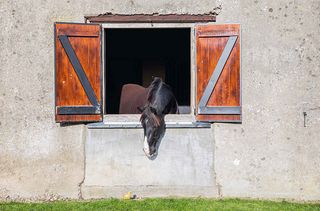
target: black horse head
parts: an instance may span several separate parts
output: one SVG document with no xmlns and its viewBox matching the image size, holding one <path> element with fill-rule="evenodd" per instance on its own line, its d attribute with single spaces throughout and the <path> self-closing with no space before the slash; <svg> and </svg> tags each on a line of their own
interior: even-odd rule
<svg viewBox="0 0 320 211">
<path fill-rule="evenodd" d="M 144 145 L 143 149 L 147 157 L 151 158 L 156 157 L 158 148 L 161 140 L 165 132 L 165 127 L 164 116 L 162 115 L 158 115 L 156 114 L 156 110 L 152 107 L 147 105 L 144 109 L 142 114 L 140 120 L 144 129 Z"/>
<path fill-rule="evenodd" d="M 155 78 L 151 84 L 148 88 L 149 90 L 148 95 L 147 104 L 141 109 L 142 113 L 140 120 L 144 129 L 144 145 L 143 149 L 145 153 L 149 159 L 154 159 L 157 155 L 158 150 L 161 140 L 164 135 L 165 131 L 165 123 L 164 118 L 166 114 L 173 113 L 171 114 L 178 113 L 178 107 L 176 99 L 174 95 L 169 86 L 162 82 L 161 78 Z"/>
</svg>

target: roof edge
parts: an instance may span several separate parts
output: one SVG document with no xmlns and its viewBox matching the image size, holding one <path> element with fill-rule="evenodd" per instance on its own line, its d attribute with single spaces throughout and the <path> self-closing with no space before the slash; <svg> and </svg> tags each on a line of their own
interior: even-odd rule
<svg viewBox="0 0 320 211">
<path fill-rule="evenodd" d="M 165 13 L 161 14 L 157 13 L 142 14 L 144 13 L 136 14 L 127 14 L 115 13 L 107 12 L 102 14 L 96 15 L 84 15 L 86 24 L 89 20 L 90 23 L 144 23 L 148 22 L 157 23 L 183 23 L 206 22 L 216 22 L 216 16 L 222 11 L 220 6 L 207 13 L 198 14 L 186 13 L 179 14 L 173 13 Z"/>
</svg>

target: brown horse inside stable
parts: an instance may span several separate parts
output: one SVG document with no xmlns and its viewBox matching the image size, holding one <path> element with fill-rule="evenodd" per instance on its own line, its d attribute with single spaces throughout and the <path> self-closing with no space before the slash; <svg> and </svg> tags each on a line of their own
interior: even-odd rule
<svg viewBox="0 0 320 211">
<path fill-rule="evenodd" d="M 122 89 L 120 104 L 119 113 L 123 114 L 126 113 L 141 113 L 140 121 L 143 127 L 144 131 L 144 145 L 143 150 L 149 159 L 155 159 L 157 155 L 159 146 L 164 135 L 165 131 L 165 123 L 164 119 L 165 115 L 170 114 L 178 114 L 178 104 L 176 99 L 170 87 L 166 84 L 159 78 L 155 77 L 151 84 L 147 89 L 139 85 L 131 84 L 124 85 Z"/>
</svg>

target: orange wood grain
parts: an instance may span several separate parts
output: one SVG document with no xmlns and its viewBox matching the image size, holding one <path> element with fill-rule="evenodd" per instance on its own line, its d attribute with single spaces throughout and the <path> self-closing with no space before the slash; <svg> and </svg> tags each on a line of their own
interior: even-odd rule
<svg viewBox="0 0 320 211">
<path fill-rule="evenodd" d="M 101 103 L 101 83 L 100 78 L 101 74 L 100 65 L 101 67 L 100 25 L 94 25 L 57 23 L 55 25 L 56 29 L 55 44 L 55 102 L 55 106 L 78 106 L 91 105 L 89 100 L 65 51 L 61 43 L 58 38 L 58 35 L 67 35 L 72 46 L 97 97 L 99 102 Z M 93 115 L 56 115 L 56 122 L 77 122 L 100 121 L 102 120 L 102 115 L 93 114 Z"/>
<path fill-rule="evenodd" d="M 102 117 L 99 113 L 98 115 L 56 115 L 56 122 L 62 123 L 63 122 L 95 122 L 102 121 Z"/>
<path fill-rule="evenodd" d="M 240 25 L 238 24 L 213 24 L 209 25 L 198 25 L 196 29 L 197 31 L 197 37 L 219 37 L 223 36 L 240 35 Z"/>
<path fill-rule="evenodd" d="M 240 80 L 240 24 L 224 24 L 222 25 L 200 25 L 196 28 L 197 56 L 197 90 L 196 99 L 198 104 L 206 87 L 215 68 L 228 40 L 229 36 L 234 35 L 238 35 L 237 40 L 225 65 L 213 91 L 209 99 L 207 106 L 241 106 L 240 91 L 241 93 Z M 200 121 L 221 122 L 225 121 L 230 122 L 234 121 L 237 122 L 241 121 L 241 115 L 197 115 L 196 119 Z"/>
<path fill-rule="evenodd" d="M 56 28 L 56 34 L 59 35 L 77 36 L 98 37 L 100 36 L 100 26 L 97 24 L 86 24 L 68 23 L 57 23 L 55 24 Z"/>
<path fill-rule="evenodd" d="M 211 122 L 241 122 L 241 115 L 199 115 L 199 113 L 196 117 L 196 118 L 198 121 Z"/>
</svg>

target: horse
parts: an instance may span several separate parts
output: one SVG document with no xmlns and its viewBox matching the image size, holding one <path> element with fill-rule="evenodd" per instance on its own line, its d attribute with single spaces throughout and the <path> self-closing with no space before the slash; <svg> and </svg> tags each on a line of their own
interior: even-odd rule
<svg viewBox="0 0 320 211">
<path fill-rule="evenodd" d="M 119 114 L 141 114 L 141 109 L 147 102 L 148 93 L 149 89 L 139 85 L 135 84 L 124 84 L 122 88 L 120 101 L 119 110 Z"/>
<path fill-rule="evenodd" d="M 143 150 L 148 158 L 152 160 L 156 158 L 158 153 L 158 149 L 162 139 L 165 133 L 165 115 L 170 114 L 179 114 L 178 104 L 176 99 L 170 87 L 166 84 L 159 78 L 155 77 L 148 88 L 147 101 L 145 105 L 141 109 L 141 107 L 137 108 L 142 112 L 140 119 L 142 125 L 144 130 L 144 139 Z"/>
</svg>

